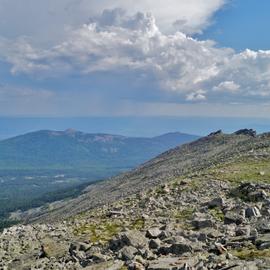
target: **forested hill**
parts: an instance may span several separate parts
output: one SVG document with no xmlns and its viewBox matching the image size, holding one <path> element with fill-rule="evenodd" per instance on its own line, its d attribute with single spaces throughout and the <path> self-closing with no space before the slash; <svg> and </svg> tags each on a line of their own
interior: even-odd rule
<svg viewBox="0 0 270 270">
<path fill-rule="evenodd" d="M 51 131 L 47 130 L 34 132 L 8 139 L 0 142 L 0 169 L 6 170 L 9 169 L 21 169 L 25 170 L 38 169 L 71 169 L 92 171 L 96 169 L 109 168 L 131 168 L 165 151 L 178 145 L 192 141 L 198 138 L 197 136 L 179 133 L 171 133 L 151 138 L 137 138 L 105 134 L 89 134 L 74 130 L 69 129 L 65 131 Z"/>
</svg>

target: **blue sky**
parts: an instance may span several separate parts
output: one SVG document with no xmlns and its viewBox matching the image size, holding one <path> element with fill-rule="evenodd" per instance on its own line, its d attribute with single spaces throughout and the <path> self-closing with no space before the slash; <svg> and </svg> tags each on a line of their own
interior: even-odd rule
<svg viewBox="0 0 270 270">
<path fill-rule="evenodd" d="M 251 126 L 255 119 L 263 119 L 256 125 L 267 127 L 270 116 L 270 38 L 268 34 L 270 2 L 266 0 L 257 1 L 253 0 L 170 0 L 157 2 L 153 0 L 124 0 L 58 0 L 26 0 L 22 2 L 15 0 L 0 0 L 0 117 L 45 117 L 49 118 L 100 117 L 104 119 L 137 118 L 161 119 L 176 118 L 232 119 L 242 127 L 240 119 Z M 155 125 L 149 135 L 159 132 Z M 201 133 L 199 129 L 195 130 L 189 125 L 190 132 Z M 160 132 L 170 130 L 161 128 Z"/>
<path fill-rule="evenodd" d="M 201 37 L 206 39 L 208 38 L 216 41 L 221 46 L 230 47 L 240 51 L 248 48 L 254 50 L 269 50 L 270 36 L 267 32 L 270 24 L 270 18 L 269 14 L 270 8 L 270 1 L 266 0 L 257 1 L 251 0 L 233 0 L 224 8 L 217 12 L 214 16 L 214 22 L 204 33 Z"/>
</svg>

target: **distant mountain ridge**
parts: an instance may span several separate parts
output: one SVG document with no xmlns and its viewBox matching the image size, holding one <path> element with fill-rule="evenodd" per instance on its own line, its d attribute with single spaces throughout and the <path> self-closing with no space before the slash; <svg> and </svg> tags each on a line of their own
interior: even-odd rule
<svg viewBox="0 0 270 270">
<path fill-rule="evenodd" d="M 0 141 L 0 170 L 13 169 L 21 170 L 42 169 L 53 169 L 57 170 L 72 169 L 90 170 L 106 168 L 131 168 L 169 149 L 188 142 L 198 139 L 199 136 L 175 132 L 151 138 L 141 138 L 107 134 L 90 134 L 72 129 L 68 129 L 63 131 L 42 130 Z"/>
</svg>

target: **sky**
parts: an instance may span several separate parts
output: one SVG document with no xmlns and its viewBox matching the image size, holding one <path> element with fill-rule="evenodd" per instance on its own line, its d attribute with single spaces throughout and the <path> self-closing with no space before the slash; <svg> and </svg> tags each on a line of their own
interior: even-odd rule
<svg viewBox="0 0 270 270">
<path fill-rule="evenodd" d="M 270 35 L 268 35 L 270 0 L 215 0 L 168 0 L 164 1 L 150 0 L 46 0 L 0 0 L 0 117 L 27 118 L 78 118 L 82 117 L 110 119 L 129 118 L 200 118 L 208 119 L 213 117 L 221 119 L 251 119 L 264 119 L 263 123 L 267 127 L 270 116 Z"/>
</svg>

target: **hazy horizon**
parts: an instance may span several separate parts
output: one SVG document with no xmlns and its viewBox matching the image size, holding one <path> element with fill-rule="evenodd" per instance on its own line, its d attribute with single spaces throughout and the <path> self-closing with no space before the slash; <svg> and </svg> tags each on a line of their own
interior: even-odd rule
<svg viewBox="0 0 270 270">
<path fill-rule="evenodd" d="M 221 129 L 226 133 L 231 133 L 237 130 L 245 128 L 250 128 L 255 129 L 258 133 L 269 132 L 270 130 L 270 124 L 265 119 L 251 118 L 236 118 L 200 117 L 61 117 L 57 118 L 49 117 L 0 117 L 0 139 L 4 139 L 34 131 L 43 130 L 65 130 L 71 128 L 88 133 L 104 133 L 128 136 L 133 137 L 151 137 L 173 132 L 179 132 L 203 136 L 207 135 L 212 132 Z"/>
</svg>

